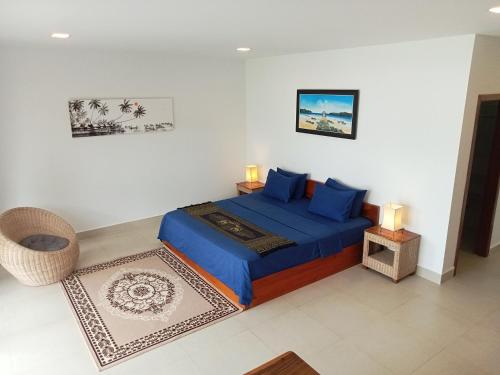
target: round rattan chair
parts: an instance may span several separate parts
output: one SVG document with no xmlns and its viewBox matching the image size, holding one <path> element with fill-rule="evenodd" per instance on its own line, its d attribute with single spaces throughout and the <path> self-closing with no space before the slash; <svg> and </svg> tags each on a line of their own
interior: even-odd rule
<svg viewBox="0 0 500 375">
<path fill-rule="evenodd" d="M 60 217 L 48 211 L 42 209 L 29 207 L 22 207 L 9 210 L 0 215 L 0 264 L 23 284 L 34 286 L 47 285 L 61 280 L 67 276 L 73 271 L 79 256 L 79 248 L 74 229 Z M 28 236 L 42 234 L 64 237 L 69 241 L 68 245 L 60 250 L 48 251 L 39 251 L 30 249 L 19 244 L 19 242 Z"/>
</svg>

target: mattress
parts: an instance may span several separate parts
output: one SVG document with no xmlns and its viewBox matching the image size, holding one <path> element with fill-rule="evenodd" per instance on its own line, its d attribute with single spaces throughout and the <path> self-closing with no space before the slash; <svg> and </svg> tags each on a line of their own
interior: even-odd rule
<svg viewBox="0 0 500 375">
<path fill-rule="evenodd" d="M 284 203 L 268 197 L 261 193 L 255 193 L 215 202 L 223 209 L 275 234 L 294 241 L 296 245 L 275 251 L 265 256 L 261 256 L 239 243 L 189 215 L 182 210 L 171 211 L 164 215 L 160 228 L 158 238 L 168 242 L 229 287 L 238 295 L 240 304 L 250 304 L 252 300 L 252 281 L 266 276 L 313 260 L 319 257 L 325 257 L 341 251 L 344 248 L 362 241 L 364 230 L 372 225 L 368 219 L 361 217 L 342 223 L 308 212 L 309 199 L 305 198 Z"/>
</svg>

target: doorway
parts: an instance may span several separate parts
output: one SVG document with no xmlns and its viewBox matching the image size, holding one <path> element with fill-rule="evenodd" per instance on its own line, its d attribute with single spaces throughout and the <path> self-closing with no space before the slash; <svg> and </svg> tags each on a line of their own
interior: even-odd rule
<svg viewBox="0 0 500 375">
<path fill-rule="evenodd" d="M 464 204 L 461 220 L 459 241 L 455 263 L 455 271 L 457 268 L 459 249 L 484 257 L 489 255 L 498 196 L 500 169 L 500 95 L 486 95 L 479 97 L 474 134 L 469 165 Z"/>
</svg>

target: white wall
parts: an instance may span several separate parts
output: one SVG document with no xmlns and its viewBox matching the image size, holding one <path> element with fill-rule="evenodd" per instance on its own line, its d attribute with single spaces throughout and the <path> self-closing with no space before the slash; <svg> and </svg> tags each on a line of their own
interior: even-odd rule
<svg viewBox="0 0 500 375">
<path fill-rule="evenodd" d="M 0 211 L 14 206 L 27 205 L 47 208 L 66 217 L 79 231 L 157 215 L 186 204 L 234 195 L 234 183 L 243 177 L 245 133 L 244 104 L 244 64 L 239 61 L 209 60 L 189 58 L 175 58 L 161 54 L 133 52 L 105 53 L 100 51 L 9 47 L 0 52 Z M 153 97 L 170 96 L 174 98 L 175 131 L 162 134 L 149 134 L 72 139 L 66 101 L 72 97 L 127 97 Z"/>
<path fill-rule="evenodd" d="M 470 35 L 442 39 L 266 58 L 247 61 L 246 74 L 247 132 L 247 162 L 260 164 L 264 177 L 268 168 L 280 166 L 301 172 L 310 172 L 313 179 L 324 181 L 328 177 L 334 177 L 354 186 L 369 188 L 368 201 L 379 205 L 391 201 L 396 201 L 408 206 L 407 228 L 422 234 L 419 262 L 419 266 L 438 274 L 442 272 L 455 171 L 474 37 Z M 305 88 L 330 89 L 360 89 L 360 96 L 357 140 L 349 140 L 305 134 L 295 132 L 295 116 L 296 90 Z"/>
<path fill-rule="evenodd" d="M 455 187 L 453 193 L 453 199 L 452 208 L 449 221 L 449 232 L 446 247 L 446 255 L 443 268 L 445 272 L 453 269 L 457 244 L 462 209 L 469 161 L 478 100 L 478 95 L 493 94 L 500 94 L 500 38 L 478 35 L 475 39 L 466 103 L 464 114 L 459 153 L 456 166 Z"/>
</svg>

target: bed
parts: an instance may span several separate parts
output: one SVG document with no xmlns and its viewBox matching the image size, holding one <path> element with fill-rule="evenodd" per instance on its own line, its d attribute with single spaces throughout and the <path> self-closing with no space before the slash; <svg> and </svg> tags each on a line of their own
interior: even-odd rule
<svg viewBox="0 0 500 375">
<path fill-rule="evenodd" d="M 286 203 L 280 202 L 261 193 L 248 194 L 216 202 L 221 208 L 277 235 L 285 237 L 295 242 L 295 245 L 278 250 L 264 256 L 260 255 L 180 210 L 171 211 L 164 216 L 160 228 L 158 238 L 173 252 L 205 277 L 235 302 L 247 307 L 254 306 L 357 264 L 361 261 L 363 235 L 366 228 L 378 223 L 379 207 L 364 202 L 362 216 L 340 223 L 308 212 L 307 208 L 317 182 L 308 179 L 306 187 L 306 197 Z"/>
</svg>

